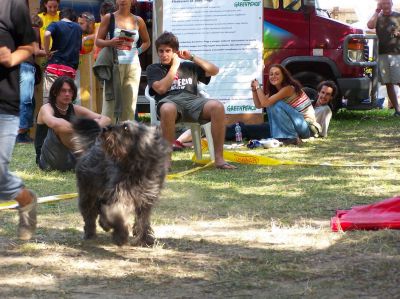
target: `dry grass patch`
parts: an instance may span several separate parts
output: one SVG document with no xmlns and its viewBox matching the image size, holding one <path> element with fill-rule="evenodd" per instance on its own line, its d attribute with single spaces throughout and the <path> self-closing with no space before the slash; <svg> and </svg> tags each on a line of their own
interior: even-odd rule
<svg viewBox="0 0 400 299">
<path fill-rule="evenodd" d="M 0 281 L 1 297 L 10 298 L 289 298 L 396 298 L 400 292 L 399 269 L 400 232 L 388 230 L 336 233 L 330 232 L 329 221 L 336 209 L 345 209 L 355 205 L 371 203 L 400 193 L 399 170 L 400 160 L 399 119 L 392 118 L 387 110 L 361 113 L 341 112 L 333 122 L 329 138 L 306 143 L 301 147 L 289 147 L 264 150 L 243 151 L 279 159 L 320 163 L 363 164 L 367 167 L 287 166 L 273 167 L 245 165 L 234 171 L 204 170 L 178 180 L 168 181 L 158 204 L 154 210 L 153 221 L 157 242 L 153 248 L 117 247 L 112 244 L 110 235 L 100 231 L 97 240 L 86 242 L 81 239 L 83 223 L 74 200 L 45 204 L 39 207 L 39 226 L 35 239 L 29 242 L 20 242 L 15 237 L 17 215 L 15 211 L 0 211 Z M 28 187 L 37 191 L 40 196 L 76 192 L 74 173 L 42 172 L 35 167 L 33 148 L 28 145 L 17 145 L 11 167 L 23 177 Z M 174 172 L 192 168 L 191 151 L 174 154 Z"/>
</svg>

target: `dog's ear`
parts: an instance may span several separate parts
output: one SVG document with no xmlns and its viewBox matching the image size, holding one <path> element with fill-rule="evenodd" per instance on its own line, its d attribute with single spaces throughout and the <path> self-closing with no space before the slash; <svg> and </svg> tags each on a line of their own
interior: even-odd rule
<svg viewBox="0 0 400 299">
<path fill-rule="evenodd" d="M 122 161 L 127 157 L 128 153 L 128 145 L 130 142 L 130 140 L 126 140 L 127 137 L 131 138 L 132 136 L 125 134 L 124 130 L 121 130 L 123 125 L 119 124 L 120 125 L 112 125 L 105 127 L 100 135 L 101 145 L 104 151 L 112 160 L 117 161 Z"/>
<path fill-rule="evenodd" d="M 101 133 L 101 129 L 98 123 L 91 119 L 74 117 L 71 121 L 74 132 L 73 136 L 74 135 L 73 139 L 74 149 L 76 153 L 81 153 L 85 151 L 93 145 L 97 137 Z"/>
</svg>

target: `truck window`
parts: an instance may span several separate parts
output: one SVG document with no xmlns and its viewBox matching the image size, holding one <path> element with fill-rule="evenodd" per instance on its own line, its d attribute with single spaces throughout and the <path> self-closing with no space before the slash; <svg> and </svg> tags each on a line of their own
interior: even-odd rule
<svg viewBox="0 0 400 299">
<path fill-rule="evenodd" d="M 279 8 L 279 0 L 264 0 L 264 8 L 270 8 L 275 9 Z"/>
<path fill-rule="evenodd" d="M 301 6 L 301 0 L 283 0 L 283 8 L 287 10 L 297 11 L 300 10 Z"/>
</svg>

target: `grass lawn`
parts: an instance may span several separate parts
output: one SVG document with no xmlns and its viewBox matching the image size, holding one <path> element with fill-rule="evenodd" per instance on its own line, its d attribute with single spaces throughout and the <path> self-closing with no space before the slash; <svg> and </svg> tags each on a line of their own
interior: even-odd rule
<svg viewBox="0 0 400 299">
<path fill-rule="evenodd" d="M 239 169 L 232 171 L 208 169 L 191 174 L 176 180 L 168 180 L 152 217 L 157 243 L 152 249 L 126 246 L 120 248 L 112 244 L 110 235 L 98 229 L 99 237 L 93 241 L 82 241 L 83 222 L 74 199 L 39 205 L 39 225 L 35 239 L 25 243 L 16 239 L 15 231 L 18 218 L 15 210 L 0 211 L 0 298 L 271 298 L 400 298 L 400 232 L 393 230 L 331 233 L 329 221 L 337 209 L 347 209 L 355 205 L 368 204 L 400 194 L 400 119 L 392 116 L 393 111 L 377 110 L 362 112 L 341 111 L 332 122 L 328 138 L 305 143 L 299 147 L 290 146 L 271 149 L 248 150 L 244 148 L 237 151 L 293 161 L 319 163 L 333 163 L 340 166 L 271 166 L 239 165 Z M 45 172 L 36 169 L 33 145 L 16 145 L 11 166 L 39 196 L 76 192 L 74 173 Z M 173 173 L 193 168 L 190 151 L 174 153 Z M 364 167 L 355 167 L 356 162 Z"/>
</svg>

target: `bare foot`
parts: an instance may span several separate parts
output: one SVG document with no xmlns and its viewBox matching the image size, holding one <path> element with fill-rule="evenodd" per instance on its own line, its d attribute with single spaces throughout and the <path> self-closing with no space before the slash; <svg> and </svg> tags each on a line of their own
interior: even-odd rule
<svg viewBox="0 0 400 299">
<path fill-rule="evenodd" d="M 215 167 L 218 169 L 226 170 L 237 169 L 237 167 L 226 162 L 225 162 L 221 164 L 215 164 Z"/>
</svg>

